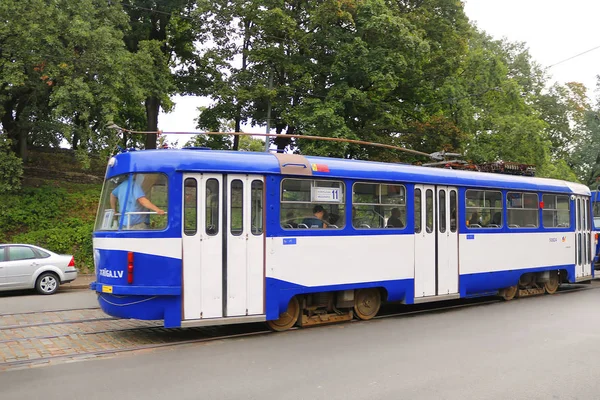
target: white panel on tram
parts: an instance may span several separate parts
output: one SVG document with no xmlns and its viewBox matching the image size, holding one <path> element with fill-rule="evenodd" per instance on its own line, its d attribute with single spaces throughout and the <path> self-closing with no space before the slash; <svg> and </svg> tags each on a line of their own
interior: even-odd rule
<svg viewBox="0 0 600 400">
<path fill-rule="evenodd" d="M 222 244 L 223 240 L 222 217 L 223 212 L 222 207 L 223 179 L 221 175 L 208 175 L 204 174 L 204 183 L 202 193 L 202 208 L 200 213 L 203 219 L 203 225 L 201 226 L 202 236 L 201 248 L 202 290 L 203 318 L 223 317 L 223 267 L 223 255 Z"/>
<path fill-rule="evenodd" d="M 263 178 L 258 176 L 234 175 L 228 175 L 227 250 L 227 305 L 226 316 L 238 316 L 264 314 L 264 259 L 263 192 Z"/>
<path fill-rule="evenodd" d="M 185 320 L 205 318 L 223 317 L 222 280 L 222 235 L 220 225 L 222 218 L 221 202 L 222 184 L 222 179 L 221 175 L 184 174 L 183 201 L 182 241 L 183 245 L 183 304 Z"/>
<path fill-rule="evenodd" d="M 247 215 L 248 229 L 247 254 L 248 258 L 247 265 L 247 307 L 249 315 L 264 314 L 264 249 L 265 245 L 264 236 L 264 184 L 262 179 L 249 178 L 247 186 L 247 197 L 250 201 L 246 202 L 248 210 Z"/>
<path fill-rule="evenodd" d="M 437 191 L 437 252 L 437 295 L 445 295 L 458 293 L 458 248 L 457 215 L 457 188 L 437 186 Z"/>
<path fill-rule="evenodd" d="M 415 222 L 416 226 L 415 235 L 415 298 L 419 298 L 428 296 L 432 296 L 436 294 L 435 269 L 435 257 L 436 253 L 435 242 L 435 219 L 434 215 L 435 207 L 434 186 L 419 185 L 415 185 Z"/>
</svg>

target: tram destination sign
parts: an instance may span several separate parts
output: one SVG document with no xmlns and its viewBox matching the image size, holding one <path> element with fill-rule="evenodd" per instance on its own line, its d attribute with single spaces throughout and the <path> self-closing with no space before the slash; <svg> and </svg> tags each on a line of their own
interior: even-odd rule
<svg viewBox="0 0 600 400">
<path fill-rule="evenodd" d="M 320 187 L 312 187 L 312 202 L 338 203 L 342 203 L 343 199 L 342 192 L 341 188 L 334 188 L 330 187 L 326 188 Z"/>
</svg>

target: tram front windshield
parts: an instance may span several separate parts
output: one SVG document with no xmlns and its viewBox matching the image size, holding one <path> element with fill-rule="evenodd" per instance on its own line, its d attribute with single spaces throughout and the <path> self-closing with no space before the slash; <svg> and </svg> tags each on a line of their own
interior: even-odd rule
<svg viewBox="0 0 600 400">
<path fill-rule="evenodd" d="M 167 224 L 168 188 L 166 175 L 157 173 L 136 173 L 119 175 L 106 180 L 103 186 L 101 201 L 96 220 L 95 231 L 139 230 L 163 230 Z M 146 207 L 149 202 L 165 212 L 165 214 L 160 214 Z"/>
</svg>

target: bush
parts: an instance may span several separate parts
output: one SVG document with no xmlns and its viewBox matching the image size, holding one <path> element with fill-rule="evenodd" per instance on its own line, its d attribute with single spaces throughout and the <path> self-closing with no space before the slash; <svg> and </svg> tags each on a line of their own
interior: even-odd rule
<svg viewBox="0 0 600 400">
<path fill-rule="evenodd" d="M 21 183 L 21 178 L 23 174 L 22 160 L 10 150 L 10 140 L 5 138 L 4 135 L 0 135 L 0 194 L 4 194 L 16 191 L 16 190 L 20 189 Z"/>
<path fill-rule="evenodd" d="M 54 228 L 33 231 L 20 234 L 13 236 L 13 242 L 22 243 L 34 244 L 59 254 L 72 254 L 75 258 L 76 267 L 83 272 L 93 272 L 94 268 L 92 235 L 93 229 L 93 222 L 88 223 L 82 223 L 77 226 L 71 227 L 65 225 L 61 225 Z"/>
<path fill-rule="evenodd" d="M 68 184 L 63 187 L 45 186 L 37 188 L 27 187 L 18 192 L 4 196 L 0 205 L 0 242 L 24 243 L 37 245 L 60 254 L 70 254 L 74 255 L 77 268 L 82 272 L 94 272 L 92 234 L 97 204 L 100 194 L 101 185 Z"/>
</svg>

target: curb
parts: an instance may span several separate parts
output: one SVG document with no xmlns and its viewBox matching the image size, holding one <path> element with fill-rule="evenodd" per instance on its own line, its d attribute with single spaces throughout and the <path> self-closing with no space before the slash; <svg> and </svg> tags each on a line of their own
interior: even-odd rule
<svg viewBox="0 0 600 400">
<path fill-rule="evenodd" d="M 70 290 L 77 289 L 89 289 L 90 283 L 96 280 L 95 274 L 80 274 L 75 280 L 71 282 L 60 285 L 60 289 Z"/>
</svg>

